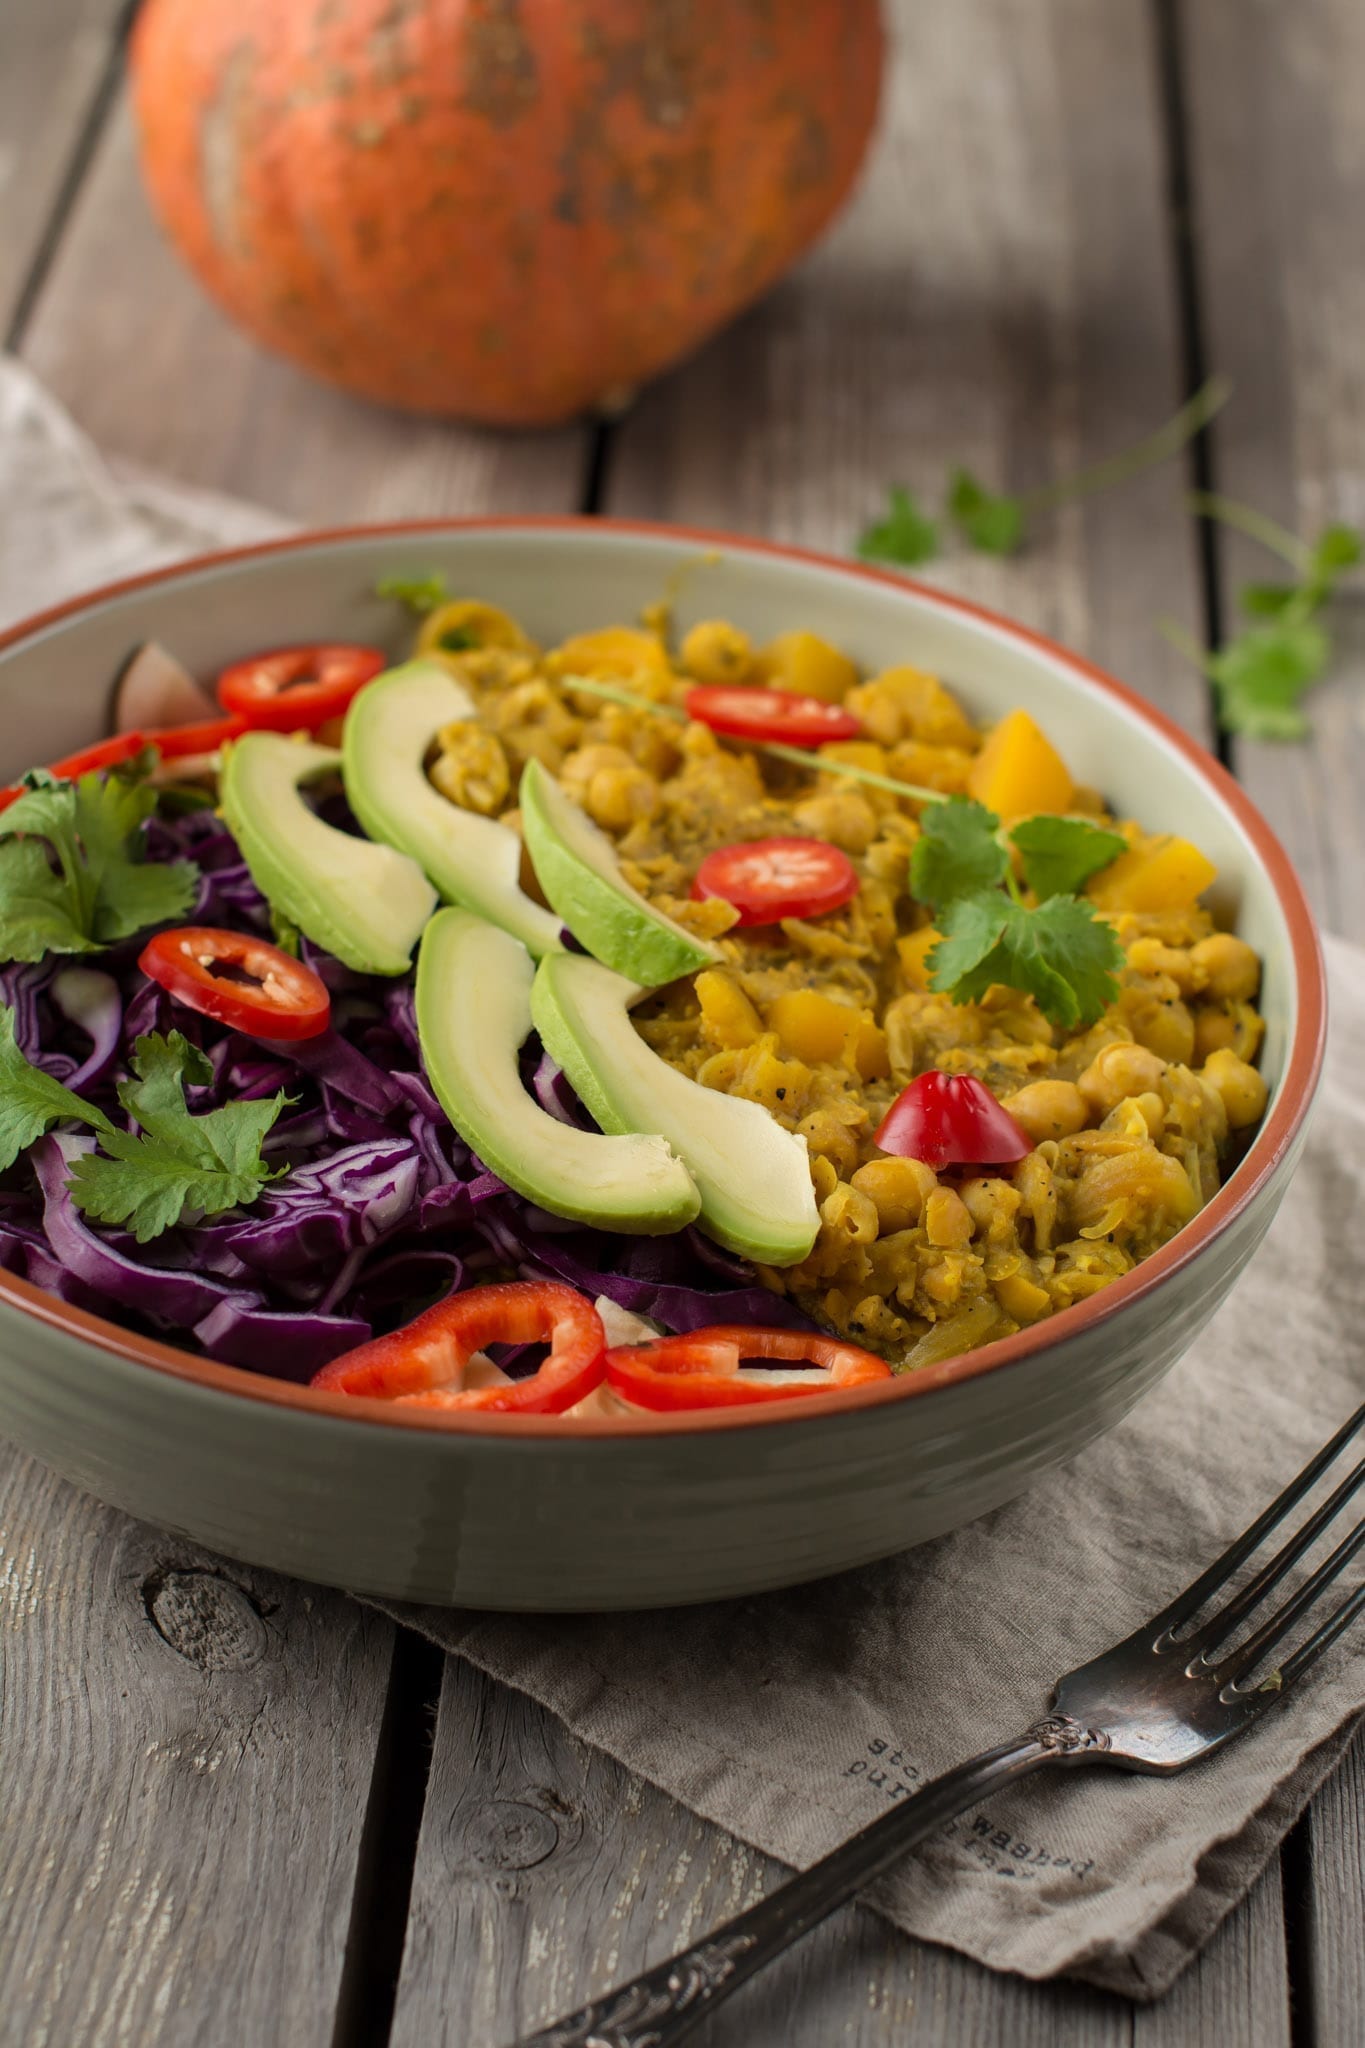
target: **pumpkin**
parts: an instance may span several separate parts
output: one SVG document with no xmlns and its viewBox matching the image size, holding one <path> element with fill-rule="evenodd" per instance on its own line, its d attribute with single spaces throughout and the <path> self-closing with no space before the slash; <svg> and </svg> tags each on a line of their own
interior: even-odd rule
<svg viewBox="0 0 1365 2048">
<path fill-rule="evenodd" d="M 825 226 L 850 189 L 874 124 L 883 46 L 876 0 L 143 0 L 130 53 L 143 174 L 163 226 L 212 295 L 265 344 L 344 388 L 389 405 L 501 424 L 544 425 L 613 404 L 697 345 L 777 279 Z"/>
</svg>

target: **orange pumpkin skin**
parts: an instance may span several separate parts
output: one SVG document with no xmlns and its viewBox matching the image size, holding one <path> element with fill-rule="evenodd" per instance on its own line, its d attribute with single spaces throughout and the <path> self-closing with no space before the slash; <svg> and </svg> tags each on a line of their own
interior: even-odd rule
<svg viewBox="0 0 1365 2048">
<path fill-rule="evenodd" d="M 883 50 L 877 0 L 144 0 L 132 44 L 132 73 L 144 176 L 164 227 L 214 297 L 265 344 L 346 389 L 395 406 L 501 424 L 548 425 L 618 397 L 684 355 L 770 285 L 812 241 L 849 192 L 874 125 Z"/>
</svg>

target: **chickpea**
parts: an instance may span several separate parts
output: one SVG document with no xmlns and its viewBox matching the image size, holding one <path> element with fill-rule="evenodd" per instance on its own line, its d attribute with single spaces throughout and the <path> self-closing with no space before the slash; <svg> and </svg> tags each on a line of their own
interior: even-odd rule
<svg viewBox="0 0 1365 2048">
<path fill-rule="evenodd" d="M 694 625 L 685 635 L 680 650 L 681 664 L 693 677 L 706 684 L 730 684 L 742 681 L 749 676 L 753 661 L 750 640 L 742 630 L 723 620 L 706 620 Z"/>
<path fill-rule="evenodd" d="M 440 750 L 430 770 L 432 783 L 453 803 L 484 815 L 495 815 L 504 804 L 510 792 L 510 769 L 499 739 L 471 721 L 458 721 L 441 729 L 437 742 Z"/>
<path fill-rule="evenodd" d="M 850 790 L 813 795 L 796 806 L 794 816 L 798 823 L 815 835 L 854 855 L 864 854 L 878 834 L 879 821 L 871 804 L 857 792 Z"/>
<path fill-rule="evenodd" d="M 1021 1205 L 1021 1196 L 1009 1181 L 993 1176 L 965 1181 L 960 1190 L 960 1198 L 972 1218 L 975 1233 L 979 1238 L 1000 1241 L 1012 1235 L 1014 1220 Z"/>
<path fill-rule="evenodd" d="M 1250 1001 L 1255 997 L 1260 984 L 1261 968 L 1259 959 L 1251 945 L 1231 934 L 1215 933 L 1194 945 L 1191 954 L 1192 962 L 1210 995 L 1221 1001 Z"/>
<path fill-rule="evenodd" d="M 1187 1064 L 1193 1056 L 1194 1026 L 1192 1014 L 1183 1000 L 1153 997 L 1128 1006 L 1127 1020 L 1137 1043 L 1149 1050 L 1167 1064 Z"/>
<path fill-rule="evenodd" d="M 857 1160 L 857 1142 L 847 1127 L 826 1109 L 818 1109 L 805 1116 L 797 1126 L 798 1134 L 806 1136 L 809 1152 L 827 1157 L 840 1174 L 851 1173 Z"/>
<path fill-rule="evenodd" d="M 1268 1086 L 1260 1073 L 1228 1049 L 1217 1049 L 1210 1054 L 1203 1066 L 1203 1077 L 1214 1089 L 1223 1101 L 1230 1128 L 1241 1129 L 1256 1123 L 1264 1113 L 1268 1097 Z"/>
<path fill-rule="evenodd" d="M 1194 1059 L 1201 1064 L 1216 1050 L 1233 1048 L 1236 1028 L 1232 1016 L 1225 1010 L 1212 1007 L 1201 1007 L 1195 1011 L 1195 1030 Z"/>
<path fill-rule="evenodd" d="M 932 1168 L 922 1161 L 897 1157 L 887 1157 L 868 1162 L 852 1175 L 851 1185 L 872 1200 L 877 1211 L 881 1236 L 888 1236 L 919 1223 L 927 1199 L 937 1188 L 937 1179 Z"/>
<path fill-rule="evenodd" d="M 821 1205 L 822 1226 L 827 1231 L 854 1244 L 869 1244 L 876 1239 L 878 1232 L 877 1211 L 869 1198 L 841 1180 Z"/>
<path fill-rule="evenodd" d="M 1077 1087 L 1095 1117 L 1100 1119 L 1125 1098 L 1158 1089 L 1167 1064 L 1142 1045 L 1119 1042 L 1104 1047 L 1079 1077 Z"/>
<path fill-rule="evenodd" d="M 973 1219 L 961 1197 L 951 1188 L 937 1187 L 925 1202 L 924 1224 L 929 1243 L 944 1249 L 960 1248 L 969 1243 L 973 1233 Z"/>
<path fill-rule="evenodd" d="M 1035 1142 L 1072 1135 L 1085 1127 L 1090 1117 L 1090 1106 L 1080 1088 L 1074 1083 L 1057 1080 L 1041 1080 L 1026 1085 L 1004 1100 L 1002 1104 Z"/>
<path fill-rule="evenodd" d="M 648 820 L 657 812 L 661 798 L 657 782 L 647 771 L 639 767 L 625 748 L 601 742 L 581 747 L 566 759 L 563 771 L 565 785 L 598 824 L 608 831 L 623 832 L 638 820 Z"/>
</svg>

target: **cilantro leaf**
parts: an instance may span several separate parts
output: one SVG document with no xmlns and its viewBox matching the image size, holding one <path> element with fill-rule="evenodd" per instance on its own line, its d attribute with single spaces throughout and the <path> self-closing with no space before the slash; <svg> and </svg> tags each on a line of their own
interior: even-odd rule
<svg viewBox="0 0 1365 2048">
<path fill-rule="evenodd" d="M 104 1155 L 84 1155 L 74 1163 L 68 1186 L 77 1207 L 97 1220 L 129 1226 L 141 1244 L 179 1223 L 188 1210 L 211 1216 L 255 1200 L 265 1183 L 280 1176 L 261 1159 L 260 1144 L 286 1104 L 286 1096 L 232 1103 L 201 1116 L 191 1116 L 185 1101 L 184 1085 L 205 1085 L 213 1076 L 207 1057 L 176 1032 L 167 1037 L 152 1033 L 137 1040 L 131 1062 L 135 1078 L 119 1084 L 120 1101 L 142 1127 L 142 1135 L 107 1129 L 100 1134 Z"/>
<path fill-rule="evenodd" d="M 1313 544 L 1312 553 L 1313 573 L 1319 578 L 1330 581 L 1342 572 L 1360 564 L 1365 555 L 1365 539 L 1359 530 L 1341 523 L 1336 523 L 1325 528 Z"/>
<path fill-rule="evenodd" d="M 1284 617 L 1267 624 L 1251 627 L 1209 657 L 1206 668 L 1217 690 L 1221 720 L 1229 731 L 1263 739 L 1300 738 L 1307 730 L 1307 720 L 1299 707 L 1302 696 L 1324 673 L 1330 657 L 1330 642 L 1324 629 L 1310 618 Z"/>
<path fill-rule="evenodd" d="M 9 959 L 37 959 L 45 952 L 81 952 L 114 943 L 149 926 L 182 917 L 194 900 L 199 872 L 191 862 L 146 863 L 141 829 L 157 805 L 155 790 L 122 777 L 91 772 L 75 783 L 59 782 L 44 773 L 31 777 L 23 794 L 0 815 L 0 954 Z M 54 870 L 39 842 L 49 845 L 58 864 Z"/>
<path fill-rule="evenodd" d="M 37 963 L 50 953 L 78 953 L 98 950 L 79 923 L 79 906 L 75 904 L 62 876 L 55 874 L 41 839 L 0 840 L 0 960 Z"/>
<path fill-rule="evenodd" d="M 380 579 L 375 586 L 377 596 L 402 603 L 420 616 L 431 612 L 447 600 L 448 590 L 445 576 L 439 572 L 433 572 L 422 578 L 391 577 Z"/>
<path fill-rule="evenodd" d="M 14 1010 L 0 1004 L 0 1169 L 8 1167 L 57 1120 L 77 1119 L 107 1133 L 113 1129 L 105 1116 L 47 1073 L 30 1063 L 17 1044 Z"/>
<path fill-rule="evenodd" d="M 923 513 L 909 491 L 900 485 L 889 489 L 889 510 L 883 518 L 868 525 L 857 540 L 857 553 L 862 559 L 887 561 L 908 567 L 930 560 L 938 552 L 938 531 L 935 522 Z"/>
<path fill-rule="evenodd" d="M 1025 881 L 1041 903 L 1054 896 L 1077 894 L 1088 879 L 1126 850 L 1127 842 L 1121 835 L 1076 818 L 1040 815 L 1022 820 L 1012 828 L 1009 836 L 1023 858 Z"/>
<path fill-rule="evenodd" d="M 948 513 L 971 545 L 982 552 L 1005 555 L 1015 552 L 1025 536 L 1025 510 L 1023 501 L 1015 496 L 991 494 L 966 468 L 958 467 L 952 474 L 948 497 Z"/>
<path fill-rule="evenodd" d="M 1033 911 L 995 890 L 953 902 L 941 920 L 942 939 L 928 956 L 930 987 L 960 1002 L 979 1001 L 996 982 L 1033 996 L 1048 1019 L 1065 1030 L 1095 1021 L 1116 994 L 1124 956 L 1114 929 L 1097 915 L 1092 906 L 1069 895 L 1056 895 Z"/>
<path fill-rule="evenodd" d="M 1008 857 L 997 836 L 1000 820 L 981 803 L 958 795 L 927 808 L 921 819 L 921 834 L 914 847 L 910 867 L 910 890 L 919 902 L 935 907 L 1003 882 L 1008 869 Z"/>
</svg>

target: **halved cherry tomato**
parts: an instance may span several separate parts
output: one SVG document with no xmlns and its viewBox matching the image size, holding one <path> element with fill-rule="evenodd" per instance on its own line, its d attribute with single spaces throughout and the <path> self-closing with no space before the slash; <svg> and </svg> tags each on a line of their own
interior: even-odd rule
<svg viewBox="0 0 1365 2048">
<path fill-rule="evenodd" d="M 264 1039 L 296 1041 L 315 1037 L 327 1029 L 330 1017 L 330 995 L 324 983 L 311 969 L 273 945 L 252 935 L 209 927 L 183 927 L 160 932 L 147 943 L 139 958 L 139 968 L 181 1004 L 239 1031 Z"/>
<path fill-rule="evenodd" d="M 327 720 L 343 713 L 359 690 L 385 667 L 387 658 L 380 649 L 347 643 L 306 645 L 267 651 L 223 669 L 217 680 L 217 694 L 224 711 L 244 718 L 250 727 L 287 731 L 303 729 L 314 731 Z"/>
<path fill-rule="evenodd" d="M 770 925 L 789 917 L 805 919 L 824 915 L 842 906 L 858 893 L 861 880 L 850 858 L 840 849 L 819 839 L 782 836 L 719 848 L 702 861 L 689 891 L 694 901 L 718 897 L 737 908 L 740 927 Z"/>
<path fill-rule="evenodd" d="M 688 689 L 684 702 L 688 717 L 728 736 L 814 748 L 826 742 L 848 740 L 862 736 L 861 722 L 845 709 L 815 697 L 760 687 L 701 686 Z"/>
<path fill-rule="evenodd" d="M 132 732 L 112 737 L 82 749 L 50 765 L 46 771 L 56 779 L 74 781 L 86 774 L 114 768 L 136 757 L 148 744 L 148 738 L 141 732 Z M 22 785 L 14 785 L 0 791 L 0 811 L 6 809 L 24 793 Z"/>
<path fill-rule="evenodd" d="M 820 1334 L 761 1327 L 715 1326 L 646 1344 L 612 1349 L 605 1358 L 608 1382 L 626 1398 L 653 1411 L 748 1404 L 804 1397 L 891 1378 L 890 1368 L 882 1359 L 856 1346 Z M 761 1358 L 789 1361 L 819 1369 L 820 1376 L 798 1381 L 765 1371 L 744 1372 L 740 1360 Z"/>
<path fill-rule="evenodd" d="M 146 735 L 146 743 L 156 748 L 163 760 L 174 760 L 218 752 L 223 746 L 249 729 L 247 719 L 231 716 L 216 720 L 202 721 L 176 727 L 151 730 Z"/>
<path fill-rule="evenodd" d="M 553 1281 L 492 1285 L 457 1294 L 431 1308 L 403 1328 L 342 1355 L 318 1372 L 310 1383 L 317 1388 L 437 1409 L 475 1409 L 511 1413 L 561 1413 L 591 1392 L 604 1377 L 606 1344 L 602 1322 L 592 1303 L 570 1287 Z M 467 1388 L 460 1384 L 470 1358 L 490 1343 L 524 1343 L 549 1340 L 550 1353 L 531 1377 L 505 1385 Z"/>
<path fill-rule="evenodd" d="M 1018 1162 L 1034 1149 L 1030 1137 L 983 1083 L 970 1075 L 950 1075 L 932 1069 L 916 1078 L 896 1099 L 875 1134 L 874 1142 L 885 1152 L 922 1161 L 936 1169 L 950 1165 L 1006 1165 Z"/>
</svg>

